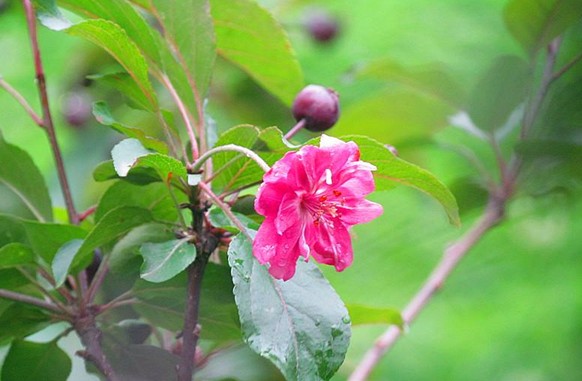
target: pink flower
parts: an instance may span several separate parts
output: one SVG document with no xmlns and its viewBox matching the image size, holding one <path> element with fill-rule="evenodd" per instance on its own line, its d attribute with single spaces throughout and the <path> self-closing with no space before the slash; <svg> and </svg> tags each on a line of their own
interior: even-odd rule
<svg viewBox="0 0 582 381">
<path fill-rule="evenodd" d="M 379 204 L 366 200 L 365 196 L 374 190 L 372 171 L 376 169 L 373 165 L 359 160 L 360 152 L 355 142 L 344 142 L 322 134 L 320 147 L 305 146 L 296 152 L 289 152 L 266 173 L 257 195 L 255 206 L 257 212 L 266 217 L 257 234 L 253 244 L 253 254 L 261 264 L 269 264 L 269 271 L 272 276 L 279 279 L 288 280 L 294 275 L 297 261 L 300 256 L 307 260 L 310 256 L 320 263 L 334 265 L 337 271 L 342 271 L 352 263 L 353 253 L 349 228 L 353 225 L 368 222 L 382 214 L 383 210 Z"/>
</svg>

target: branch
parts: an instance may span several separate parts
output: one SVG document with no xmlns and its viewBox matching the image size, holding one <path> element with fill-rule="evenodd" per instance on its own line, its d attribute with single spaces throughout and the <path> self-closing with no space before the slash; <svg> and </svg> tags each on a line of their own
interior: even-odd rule
<svg viewBox="0 0 582 381">
<path fill-rule="evenodd" d="M 70 222 L 73 224 L 78 224 L 78 217 L 73 202 L 70 188 L 65 171 L 63 159 L 58 143 L 50 110 L 44 71 L 37 39 L 36 22 L 34 10 L 30 0 L 23 0 L 33 55 L 38 89 L 42 108 L 42 125 L 47 133 L 49 141 L 57 167 L 57 172 Z"/>
<path fill-rule="evenodd" d="M 489 203 L 481 219 L 463 237 L 448 248 L 444 253 L 439 263 L 417 293 L 401 313 L 406 326 L 410 325 L 441 287 L 460 261 L 488 231 L 503 219 L 506 202 L 506 198 L 492 198 Z M 351 375 L 348 381 L 365 381 L 372 370 L 382 357 L 395 343 L 402 333 L 402 329 L 392 326 L 377 339 L 375 344 L 367 353 Z"/>
<path fill-rule="evenodd" d="M 270 166 L 258 155 L 253 151 L 247 148 L 233 144 L 226 144 L 228 145 L 219 146 L 205 152 L 192 166 L 190 170 L 195 173 L 200 170 L 205 161 L 209 159 L 213 155 L 220 152 L 238 152 L 255 161 L 264 172 L 268 172 L 270 170 Z"/>
<path fill-rule="evenodd" d="M 52 303 L 33 297 L 4 289 L 0 289 L 0 298 L 8 299 L 11 300 L 32 305 L 54 312 L 61 314 L 63 311 L 58 307 Z"/>
<path fill-rule="evenodd" d="M 25 110 L 33 120 L 39 127 L 43 128 L 43 122 L 40 116 L 34 111 L 30 105 L 22 95 L 15 89 L 7 83 L 4 79 L 0 78 L 0 87 L 4 88 L 8 92 Z"/>
<path fill-rule="evenodd" d="M 80 316 L 74 321 L 74 326 L 75 330 L 79 336 L 85 349 L 77 352 L 78 355 L 88 361 L 94 364 L 97 369 L 104 375 L 107 381 L 121 381 L 114 372 L 102 349 L 101 343 L 102 333 L 96 324 L 94 313 L 90 312 L 86 315 Z"/>
</svg>

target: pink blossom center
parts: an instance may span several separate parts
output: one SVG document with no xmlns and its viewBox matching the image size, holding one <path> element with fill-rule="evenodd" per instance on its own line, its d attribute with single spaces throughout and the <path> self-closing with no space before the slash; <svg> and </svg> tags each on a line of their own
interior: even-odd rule
<svg viewBox="0 0 582 381">
<path fill-rule="evenodd" d="M 302 205 L 305 211 L 306 211 L 311 215 L 314 225 L 318 226 L 323 222 L 327 225 L 333 226 L 333 219 L 337 218 L 341 218 L 341 211 L 338 209 L 343 206 L 345 202 L 340 191 L 335 190 L 322 194 L 305 194 L 302 198 Z"/>
</svg>

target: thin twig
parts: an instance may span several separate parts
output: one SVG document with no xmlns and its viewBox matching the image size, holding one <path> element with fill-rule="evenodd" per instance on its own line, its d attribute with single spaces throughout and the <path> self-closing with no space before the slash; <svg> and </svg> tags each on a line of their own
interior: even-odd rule
<svg viewBox="0 0 582 381">
<path fill-rule="evenodd" d="M 219 146 L 207 151 L 192 165 L 191 170 L 194 174 L 199 170 L 200 170 L 205 161 L 209 159 L 213 155 L 220 152 L 237 152 L 242 154 L 254 161 L 255 161 L 264 172 L 268 172 L 270 170 L 270 166 L 258 155 L 253 151 L 247 148 L 233 144 L 229 144 L 227 145 Z"/>
<path fill-rule="evenodd" d="M 558 79 L 569 70 L 579 62 L 582 60 L 582 52 L 581 52 L 559 70 L 553 74 L 551 78 L 551 82 L 553 82 L 557 80 Z"/>
<path fill-rule="evenodd" d="M 46 85 L 46 81 L 39 48 L 38 43 L 36 27 L 36 20 L 34 10 L 30 0 L 23 0 L 33 55 L 38 89 L 42 108 L 42 124 L 47 134 L 56 164 L 57 172 L 69 219 L 72 224 L 78 224 L 78 217 L 75 209 L 69 184 L 67 177 L 61 152 L 59 147 L 49 106 L 49 100 Z"/>
<path fill-rule="evenodd" d="M 39 291 L 55 305 L 60 309 L 60 311 L 66 314 L 70 312 L 65 305 L 62 304 L 56 297 L 52 295 L 32 276 L 22 267 L 17 267 L 17 269 L 22 276 L 23 276 Z"/>
<path fill-rule="evenodd" d="M 86 305 L 92 304 L 99 289 L 103 283 L 109 269 L 108 262 L 110 256 L 104 256 L 89 286 L 85 295 L 85 301 Z"/>
<path fill-rule="evenodd" d="M 305 125 L 305 119 L 302 119 L 298 122 L 297 122 L 295 126 L 294 126 L 285 134 L 284 138 L 287 140 L 291 139 L 291 138 L 299 132 Z"/>
<path fill-rule="evenodd" d="M 25 110 L 33 120 L 39 127 L 44 128 L 42 118 L 34 111 L 30 105 L 22 95 L 15 89 L 11 86 L 2 78 L 0 78 L 0 87 L 4 88 Z"/>
<path fill-rule="evenodd" d="M 191 150 L 193 160 L 197 159 L 199 155 L 199 150 L 194 128 L 191 121 L 189 113 L 186 107 L 170 80 L 165 74 L 160 77 L 162 82 L 169 92 L 172 98 L 178 107 L 181 116 L 185 124 L 188 135 L 190 140 Z M 188 162 L 188 156 L 184 159 Z"/>
<path fill-rule="evenodd" d="M 243 234 L 252 242 L 252 238 L 248 233 L 246 229 L 239 219 L 234 215 L 229 206 L 220 199 L 205 183 L 201 182 L 199 186 L 208 196 L 225 214 L 235 225 L 240 231 Z"/>
<path fill-rule="evenodd" d="M 36 306 L 56 313 L 61 314 L 63 311 L 58 307 L 52 303 L 33 297 L 23 294 L 3 289 L 0 289 L 0 298 L 3 298 L 11 300 Z"/>
<path fill-rule="evenodd" d="M 459 262 L 489 230 L 503 218 L 506 199 L 494 199 L 489 204 L 481 220 L 458 241 L 446 250 L 441 260 L 421 288 L 402 312 L 402 316 L 406 325 L 410 325 L 435 294 L 442 286 L 450 274 L 456 267 Z M 351 375 L 348 381 L 364 381 L 384 354 L 388 351 L 402 334 L 402 329 L 392 325 L 387 331 L 377 339 L 374 345 L 367 353 Z"/>
</svg>

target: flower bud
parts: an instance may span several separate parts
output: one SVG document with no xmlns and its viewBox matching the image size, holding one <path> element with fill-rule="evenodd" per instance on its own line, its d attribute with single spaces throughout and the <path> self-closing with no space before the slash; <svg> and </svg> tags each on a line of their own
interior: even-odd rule
<svg viewBox="0 0 582 381">
<path fill-rule="evenodd" d="M 323 11 L 317 11 L 312 13 L 306 21 L 305 25 L 310 35 L 315 41 L 323 44 L 331 42 L 338 34 L 339 30 L 339 22 L 327 12 Z"/>
<path fill-rule="evenodd" d="M 311 131 L 318 132 L 324 131 L 330 128 L 337 122 L 339 115 L 339 99 L 337 93 L 330 89 L 317 85 L 308 85 L 298 94 L 294 101 L 292 108 L 292 112 L 294 117 L 297 121 L 304 120 L 306 129 Z"/>
</svg>

